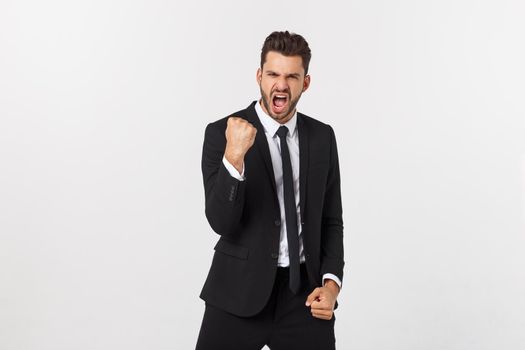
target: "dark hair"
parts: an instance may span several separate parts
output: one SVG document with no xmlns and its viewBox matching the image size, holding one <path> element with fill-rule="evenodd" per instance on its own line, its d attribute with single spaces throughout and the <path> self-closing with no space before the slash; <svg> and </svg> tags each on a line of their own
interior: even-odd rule
<svg viewBox="0 0 525 350">
<path fill-rule="evenodd" d="M 284 31 L 275 31 L 266 38 L 261 51 L 261 70 L 265 62 L 268 51 L 274 51 L 286 56 L 301 56 L 302 60 L 302 64 L 306 75 L 308 72 L 309 63 L 311 58 L 311 51 L 307 42 L 301 35 Z"/>
</svg>

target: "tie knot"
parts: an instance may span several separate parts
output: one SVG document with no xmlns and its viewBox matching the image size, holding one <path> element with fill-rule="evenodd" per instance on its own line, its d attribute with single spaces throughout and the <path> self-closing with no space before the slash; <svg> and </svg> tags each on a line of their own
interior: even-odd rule
<svg viewBox="0 0 525 350">
<path fill-rule="evenodd" d="M 280 126 L 276 133 L 281 139 L 286 138 L 287 133 L 288 135 L 288 131 L 289 131 L 287 127 L 283 125 L 284 126 Z"/>
</svg>

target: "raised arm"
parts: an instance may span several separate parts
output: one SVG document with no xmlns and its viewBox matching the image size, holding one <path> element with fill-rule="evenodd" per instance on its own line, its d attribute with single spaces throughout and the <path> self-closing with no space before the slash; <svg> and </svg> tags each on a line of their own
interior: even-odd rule
<svg viewBox="0 0 525 350">
<path fill-rule="evenodd" d="M 219 122 L 208 125 L 205 132 L 202 159 L 202 169 L 205 192 L 205 213 L 210 225 L 215 232 L 221 235 L 233 234 L 236 230 L 241 219 L 244 203 L 244 195 L 245 185 L 244 181 L 232 176 L 225 166 L 223 161 L 224 157 L 239 173 L 243 172 L 245 154 L 253 144 L 255 139 L 256 128 L 242 118 L 229 117 L 226 124 Z"/>
</svg>

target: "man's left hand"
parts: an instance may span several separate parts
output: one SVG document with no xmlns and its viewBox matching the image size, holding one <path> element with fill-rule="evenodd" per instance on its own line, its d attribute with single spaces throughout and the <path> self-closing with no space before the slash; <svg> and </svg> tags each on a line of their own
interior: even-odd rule
<svg viewBox="0 0 525 350">
<path fill-rule="evenodd" d="M 336 301 L 339 291 L 339 286 L 335 282 L 331 280 L 327 280 L 324 286 L 316 288 L 310 294 L 307 298 L 306 302 L 306 306 L 311 306 L 311 312 L 313 316 L 320 319 L 329 320 L 332 318 L 335 305 Z"/>
</svg>

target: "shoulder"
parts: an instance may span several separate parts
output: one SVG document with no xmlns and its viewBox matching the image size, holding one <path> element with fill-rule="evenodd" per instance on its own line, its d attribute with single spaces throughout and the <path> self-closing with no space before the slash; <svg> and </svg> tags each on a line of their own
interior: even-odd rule
<svg viewBox="0 0 525 350">
<path fill-rule="evenodd" d="M 309 131 L 309 132 L 318 133 L 322 135 L 326 135 L 331 137 L 335 134 L 332 128 L 329 124 L 319 121 L 319 120 L 302 113 L 298 113 L 298 123 L 303 124 L 301 125 Z"/>
</svg>

